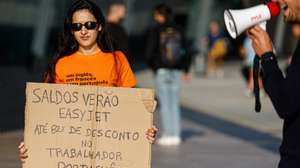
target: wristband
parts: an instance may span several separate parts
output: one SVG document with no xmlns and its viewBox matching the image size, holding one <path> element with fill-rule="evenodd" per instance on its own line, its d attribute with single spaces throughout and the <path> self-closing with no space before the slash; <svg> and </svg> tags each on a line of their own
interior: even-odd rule
<svg viewBox="0 0 300 168">
<path fill-rule="evenodd" d="M 272 52 L 268 52 L 264 54 L 263 54 L 261 58 L 261 61 L 264 62 L 270 62 L 275 60 L 275 57 L 273 53 Z"/>
</svg>

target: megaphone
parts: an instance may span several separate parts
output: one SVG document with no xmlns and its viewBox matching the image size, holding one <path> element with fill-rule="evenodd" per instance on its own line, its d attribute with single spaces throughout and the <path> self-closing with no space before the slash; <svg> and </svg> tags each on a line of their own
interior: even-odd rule
<svg viewBox="0 0 300 168">
<path fill-rule="evenodd" d="M 266 21 L 270 19 L 271 17 L 275 17 L 279 15 L 280 11 L 280 8 L 278 4 L 274 2 L 268 2 L 267 4 L 263 4 L 245 9 L 240 10 L 236 10 L 228 9 L 230 10 L 225 10 L 224 15 L 224 19 L 227 31 L 228 31 L 231 37 L 235 39 L 238 36 L 246 30 L 251 27 L 258 24 L 263 24 L 265 25 Z M 263 26 L 264 30 L 266 26 Z"/>
</svg>

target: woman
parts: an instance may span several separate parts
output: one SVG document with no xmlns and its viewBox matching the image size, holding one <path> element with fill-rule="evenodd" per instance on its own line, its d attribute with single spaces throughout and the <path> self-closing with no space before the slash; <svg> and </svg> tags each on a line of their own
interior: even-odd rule
<svg viewBox="0 0 300 168">
<path fill-rule="evenodd" d="M 58 83 L 82 85 L 112 86 L 119 87 L 133 87 L 137 84 L 133 73 L 124 54 L 119 51 L 114 51 L 106 27 L 105 19 L 100 9 L 93 3 L 88 0 L 75 0 L 72 4 L 65 19 L 64 26 L 64 30 L 59 48 L 57 57 L 50 63 L 48 70 L 45 75 L 45 82 L 52 83 Z M 146 136 L 150 143 L 154 142 L 157 129 L 155 126 L 147 130 Z M 28 156 L 27 155 L 27 150 L 23 142 L 19 146 L 20 160 L 24 162 Z"/>
</svg>

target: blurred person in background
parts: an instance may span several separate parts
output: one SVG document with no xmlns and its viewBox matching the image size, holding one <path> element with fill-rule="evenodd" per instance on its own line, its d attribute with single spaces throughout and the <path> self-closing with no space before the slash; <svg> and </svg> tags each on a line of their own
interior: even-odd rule
<svg viewBox="0 0 300 168">
<path fill-rule="evenodd" d="M 189 73 L 189 68 L 191 60 L 190 57 L 185 50 L 185 45 L 184 34 L 181 28 L 180 28 L 174 23 L 172 9 L 165 4 L 159 4 L 154 9 L 153 19 L 156 23 L 155 27 L 151 29 L 147 40 L 146 55 L 147 63 L 153 71 L 155 75 L 155 84 L 160 110 L 160 120 L 162 124 L 162 137 L 156 142 L 160 145 L 179 145 L 181 142 L 181 123 L 180 125 L 181 118 L 179 100 L 179 91 L 182 72 L 184 72 L 184 79 L 188 81 L 191 77 Z"/>
<path fill-rule="evenodd" d="M 46 73 L 44 82 L 49 83 L 71 84 L 78 85 L 90 85 L 114 87 L 135 87 L 136 83 L 135 77 L 125 56 L 121 51 L 117 51 L 114 49 L 107 31 L 106 22 L 101 10 L 96 4 L 88 0 L 74 0 L 66 16 L 64 24 L 64 29 L 61 41 L 58 48 L 58 54 L 49 65 L 48 71 Z M 25 144 L 22 142 L 19 146 L 19 154 L 20 160 L 24 162 L 28 156 Z M 146 137 L 150 143 L 154 142 L 157 129 L 155 126 L 147 130 Z M 84 76 L 85 74 L 89 74 L 89 76 Z"/>
<path fill-rule="evenodd" d="M 247 61 L 245 48 L 243 42 L 242 44 L 239 48 L 239 56 L 241 57 L 242 61 L 241 72 L 242 76 L 245 81 L 248 87 L 249 78 L 249 74 L 250 72 L 248 64 L 247 66 Z M 252 46 L 252 43 L 251 44 Z"/>
<path fill-rule="evenodd" d="M 207 72 L 207 76 L 210 77 L 223 77 L 224 75 L 224 58 L 227 53 L 227 47 L 225 37 L 221 30 L 220 29 L 218 22 L 214 21 L 212 21 L 209 26 L 209 30 L 208 34 L 206 38 L 208 45 L 208 57 Z"/>
<path fill-rule="evenodd" d="M 128 42 L 129 44 L 129 39 L 128 35 L 126 31 L 122 25 L 122 23 L 126 16 L 126 7 L 123 1 L 118 1 L 116 0 L 111 2 L 108 8 L 107 16 L 107 20 L 108 24 L 107 23 L 108 29 L 112 38 L 113 44 L 115 49 L 118 50 L 122 51 L 127 57 L 128 60 L 129 58 L 129 47 Z"/>
<path fill-rule="evenodd" d="M 284 120 L 283 131 L 283 139 L 280 148 L 280 161 L 278 167 L 281 168 L 300 168 L 300 133 L 299 135 L 300 127 L 300 77 L 300 43 L 298 42 L 296 49 L 292 57 L 290 66 L 288 69 L 286 76 L 284 76 L 278 65 L 277 59 L 273 50 L 272 42 L 267 32 L 258 26 L 254 26 L 248 30 L 249 37 L 252 39 L 252 45 L 257 55 L 260 59 L 260 63 L 262 67 L 263 74 L 263 78 L 265 89 L 271 100 L 279 117 Z M 285 21 L 289 23 L 300 23 L 300 0 L 272 0 L 279 3 L 283 10 Z"/>
</svg>

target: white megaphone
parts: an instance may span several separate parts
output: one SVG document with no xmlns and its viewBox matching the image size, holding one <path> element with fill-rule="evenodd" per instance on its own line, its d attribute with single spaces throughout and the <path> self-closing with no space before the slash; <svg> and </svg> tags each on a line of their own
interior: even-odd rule
<svg viewBox="0 0 300 168">
<path fill-rule="evenodd" d="M 230 10 L 225 10 L 224 15 L 224 19 L 227 31 L 228 31 L 231 37 L 235 39 L 238 36 L 246 30 L 251 27 L 258 24 L 264 29 L 265 29 L 266 25 L 266 21 L 270 19 L 271 17 L 275 17 L 279 15 L 280 11 L 280 8 L 278 4 L 274 2 L 268 2 L 267 4 L 263 4 L 249 8 L 240 10 L 234 10 L 228 9 Z"/>
</svg>

